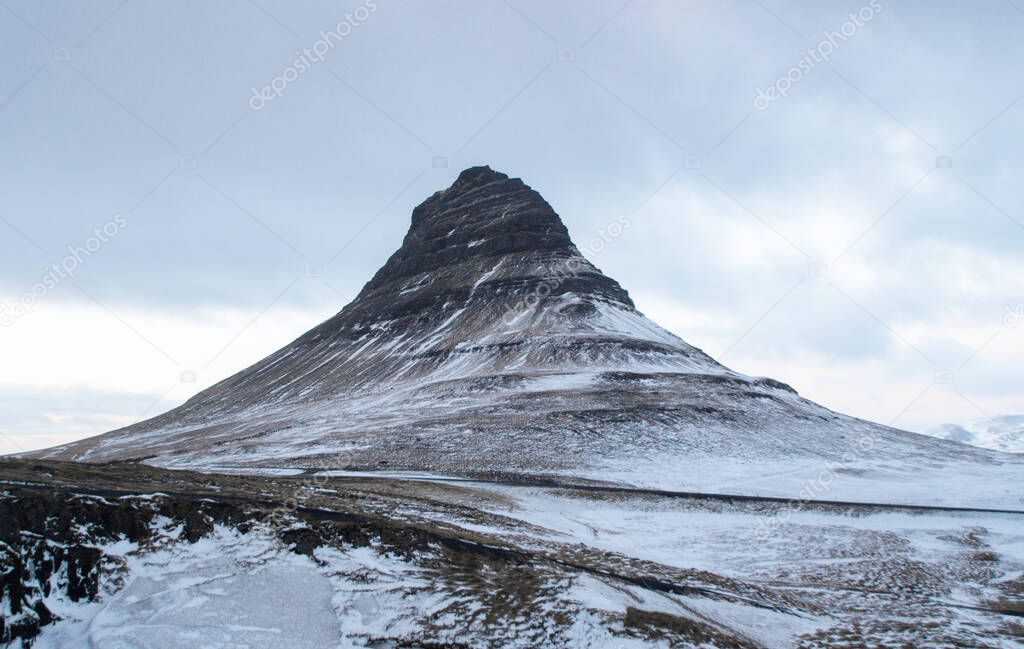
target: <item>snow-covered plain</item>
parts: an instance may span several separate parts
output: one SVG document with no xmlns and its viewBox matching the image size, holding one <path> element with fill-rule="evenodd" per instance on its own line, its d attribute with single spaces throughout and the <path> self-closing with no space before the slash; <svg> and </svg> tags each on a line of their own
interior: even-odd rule
<svg viewBox="0 0 1024 649">
<path fill-rule="evenodd" d="M 222 524 L 194 543 L 184 542 L 180 525 L 160 517 L 158 541 L 144 546 L 123 540 L 103 545 L 108 571 L 98 602 L 72 603 L 56 592 L 44 601 L 62 621 L 43 628 L 36 649 L 220 649 L 394 647 L 395 643 L 430 637 L 474 646 L 533 647 L 537 637 L 559 638 L 562 647 L 670 647 L 670 642 L 630 635 L 620 620 L 634 612 L 695 620 L 727 634 L 702 646 L 730 646 L 723 638 L 736 636 L 763 648 L 842 646 L 843 629 L 855 628 L 868 646 L 901 646 L 920 638 L 913 626 L 927 623 L 937 638 L 968 642 L 984 637 L 984 647 L 1018 647 L 1002 616 L 991 611 L 1005 584 L 1020 579 L 1024 568 L 1024 516 L 965 512 L 852 511 L 743 504 L 479 483 L 453 485 L 382 481 L 409 495 L 387 505 L 396 517 L 488 537 L 524 552 L 549 554 L 570 565 L 589 555 L 605 557 L 602 573 L 554 574 L 531 601 L 534 612 L 489 623 L 491 596 L 440 579 L 435 562 L 425 555 L 395 553 L 382 545 L 319 547 L 309 556 L 299 555 L 260 525 L 245 533 Z M 646 582 L 659 580 L 694 588 L 693 594 L 661 592 Z M 644 576 L 632 582 L 613 576 L 634 569 Z M 493 593 L 519 588 L 515 583 L 495 581 Z"/>
</svg>

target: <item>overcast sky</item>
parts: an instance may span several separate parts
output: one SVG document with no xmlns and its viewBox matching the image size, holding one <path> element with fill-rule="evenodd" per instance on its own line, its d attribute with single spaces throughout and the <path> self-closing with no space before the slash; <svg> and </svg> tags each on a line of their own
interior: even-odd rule
<svg viewBox="0 0 1024 649">
<path fill-rule="evenodd" d="M 553 204 L 581 248 L 618 215 L 631 214 L 632 226 L 590 259 L 629 290 L 641 311 L 739 372 L 776 377 L 830 408 L 915 431 L 1024 411 L 1024 182 L 1024 1 L 951 1 L 622 0 L 567 2 L 536 0 L 290 2 L 286 0 L 45 2 L 2 0 L 0 12 L 0 237 L 0 452 L 42 447 L 112 429 L 176 406 L 199 390 L 265 356 L 340 309 L 399 245 L 414 206 L 466 167 L 483 163 L 525 180 Z"/>
</svg>

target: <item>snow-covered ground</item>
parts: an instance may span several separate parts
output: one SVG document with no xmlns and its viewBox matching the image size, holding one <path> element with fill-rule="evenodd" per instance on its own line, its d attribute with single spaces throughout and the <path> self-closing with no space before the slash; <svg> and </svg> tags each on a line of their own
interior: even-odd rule
<svg viewBox="0 0 1024 649">
<path fill-rule="evenodd" d="M 960 626 L 991 629 L 992 646 L 1018 647 L 1020 640 L 1001 636 L 990 615 L 982 614 L 999 595 L 995 584 L 1019 581 L 1024 573 L 1024 515 L 968 512 L 914 512 L 893 510 L 859 513 L 804 507 L 769 508 L 698 505 L 669 498 L 593 498 L 556 490 L 485 485 L 481 486 L 516 502 L 512 508 L 496 508 L 493 512 L 522 522 L 523 535 L 579 544 L 658 565 L 688 571 L 700 571 L 757 584 L 769 584 L 788 592 L 814 595 L 822 603 L 858 597 L 857 591 L 875 592 L 877 605 L 895 619 L 905 616 L 911 625 L 930 618 L 952 629 Z M 715 602 L 712 616 L 766 647 L 793 647 L 797 636 L 835 623 L 837 610 L 817 616 L 791 617 L 740 605 Z M 905 603 L 881 604 L 887 597 L 912 590 L 920 599 L 919 608 L 902 609 Z M 892 642 L 878 646 L 904 646 L 907 637 L 880 633 L 874 640 Z M 871 646 L 866 628 L 862 639 Z"/>
<path fill-rule="evenodd" d="M 458 643 L 474 647 L 668 647 L 686 637 L 692 646 L 783 649 L 840 646 L 854 637 L 868 646 L 963 646 L 997 648 L 1017 646 L 1012 613 L 1024 591 L 1024 515 L 789 504 L 505 484 L 423 474 L 305 476 L 243 476 L 178 474 L 143 468 L 112 470 L 88 468 L 87 480 L 175 482 L 175 491 L 198 489 L 198 500 L 174 496 L 74 497 L 58 511 L 137 508 L 158 513 L 150 524 L 156 533 L 137 543 L 102 535 L 104 517 L 96 514 L 63 543 L 97 544 L 105 555 L 99 596 L 95 602 L 70 602 L 55 575 L 43 603 L 61 620 L 42 628 L 38 649 L 229 649 L 275 647 L 387 647 Z M 273 519 L 238 506 L 238 498 L 254 492 L 267 499 L 288 496 L 315 510 Z M 5 489 L 30 500 L 49 474 L 29 463 Z M 190 537 L 187 516 L 221 511 L 210 530 Z"/>
<path fill-rule="evenodd" d="M 425 620 L 465 627 L 452 610 L 481 609 L 470 594 L 443 592 L 415 562 L 368 547 L 345 549 L 319 548 L 313 558 L 295 554 L 271 536 L 218 526 L 211 535 L 191 544 L 180 539 L 180 529 L 165 521 L 159 550 L 121 541 L 101 547 L 111 562 L 119 564 L 97 602 L 71 602 L 56 591 L 43 601 L 61 620 L 44 628 L 34 644 L 35 649 L 344 649 L 359 647 L 394 647 L 394 643 L 377 639 L 418 637 Z M 582 579 L 560 595 L 551 608 L 572 608 L 579 616 L 563 635 L 573 647 L 668 647 L 668 643 L 652 643 L 610 634 L 602 612 L 622 613 L 628 607 L 644 602 L 657 609 L 672 609 L 672 602 L 637 589 L 629 593 L 596 579 Z M 517 640 L 515 626 L 510 627 L 503 647 L 531 647 L 530 640 Z M 779 619 L 763 620 L 765 628 L 778 628 Z M 713 615 L 716 611 L 705 603 L 695 607 Z M 796 619 L 797 628 L 807 628 L 807 623 Z M 454 634 L 451 641 L 465 640 Z"/>
<path fill-rule="evenodd" d="M 101 548 L 108 556 L 123 561 L 116 587 L 108 587 L 99 602 L 73 603 L 55 594 L 44 601 L 63 621 L 44 628 L 35 645 L 36 649 L 273 649 L 311 649 L 380 646 L 372 643 L 373 638 L 415 636 L 422 620 L 443 614 L 457 597 L 434 589 L 431 582 L 414 563 L 382 554 L 370 548 L 318 550 L 314 559 L 292 553 L 271 537 L 218 527 L 213 534 L 193 544 L 173 541 L 178 532 L 170 528 L 161 549 L 147 550 L 124 540 Z M 664 645 L 611 636 L 600 613 L 622 613 L 629 607 L 643 606 L 647 609 L 676 615 L 681 610 L 731 625 L 770 647 L 786 647 L 794 635 L 816 629 L 821 622 L 735 603 L 653 594 L 641 588 L 613 587 L 598 578 L 584 577 L 575 581 L 562 595 L 560 605 L 578 608 L 580 615 L 568 632 L 573 647 L 611 646 L 625 648 Z M 508 646 L 529 646 L 510 637 Z M 539 520 L 554 523 L 540 508 Z"/>
<path fill-rule="evenodd" d="M 712 494 L 781 498 L 797 503 L 815 501 L 959 508 L 998 509 L 1024 511 L 1024 491 L 1019 482 L 1022 470 L 1016 463 L 985 465 L 958 465 L 917 467 L 892 463 L 877 463 L 866 460 L 855 466 L 826 462 L 767 462 L 755 464 L 700 457 L 669 462 L 652 458 L 617 464 L 610 462 L 600 470 L 581 471 L 571 477 L 589 482 L 644 489 Z M 304 474 L 332 477 L 414 480 L 478 484 L 483 482 L 470 477 L 419 471 L 361 471 L 332 469 L 268 467 L 255 468 L 219 466 L 197 469 L 202 472 L 244 475 L 291 476 Z"/>
<path fill-rule="evenodd" d="M 740 462 L 700 456 L 667 461 L 651 458 L 645 461 L 623 463 L 606 471 L 583 473 L 588 478 L 610 480 L 647 488 L 727 494 L 778 497 L 800 501 L 813 500 L 1017 510 L 1024 511 L 1024 466 L 1017 462 L 981 464 L 936 461 L 920 466 L 865 457 L 850 463 L 822 461 L 788 461 Z"/>
<path fill-rule="evenodd" d="M 285 551 L 274 539 L 256 534 L 244 534 L 221 527 L 215 533 L 192 544 L 170 542 L 174 535 L 172 529 L 162 549 L 147 551 L 124 541 L 102 548 L 106 554 L 123 559 L 123 588 L 107 591 L 98 603 L 72 603 L 53 596 L 45 601 L 65 621 L 45 628 L 36 645 L 37 649 L 172 649 L 188 647 L 274 649 L 285 646 L 300 649 L 345 646 L 340 624 L 331 604 L 335 593 L 331 581 L 311 559 Z"/>
<path fill-rule="evenodd" d="M 935 560 L 939 552 L 956 549 L 948 533 L 957 530 L 985 529 L 987 539 L 1010 565 L 1024 568 L 1024 515 L 963 512 L 939 512 L 917 513 L 895 510 L 852 515 L 811 508 L 782 507 L 769 512 L 727 507 L 717 510 L 657 497 L 642 499 L 594 499 L 575 497 L 549 489 L 481 485 L 517 502 L 513 510 L 502 509 L 493 511 L 552 532 L 555 536 L 663 565 L 705 570 L 736 577 L 749 575 L 751 566 L 818 559 L 814 557 L 795 557 L 788 554 L 791 535 L 795 529 L 826 528 L 838 542 L 832 550 L 843 551 L 842 539 L 851 544 L 864 534 L 889 532 L 906 539 L 909 554 L 927 560 Z"/>
</svg>

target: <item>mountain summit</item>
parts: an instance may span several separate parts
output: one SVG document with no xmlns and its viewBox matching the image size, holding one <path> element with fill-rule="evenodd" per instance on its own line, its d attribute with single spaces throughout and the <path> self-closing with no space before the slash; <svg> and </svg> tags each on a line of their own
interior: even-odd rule
<svg viewBox="0 0 1024 649">
<path fill-rule="evenodd" d="M 313 467 L 416 470 L 463 474 L 506 472 L 557 475 L 677 488 L 708 487 L 758 475 L 797 475 L 842 463 L 854 485 L 874 484 L 896 465 L 941 467 L 958 462 L 958 476 L 973 475 L 971 469 L 1006 462 L 1003 456 L 838 415 L 803 398 L 781 382 L 735 373 L 644 317 L 621 286 L 583 258 L 552 206 L 522 181 L 485 167 L 473 167 L 413 210 L 411 226 L 400 247 L 353 300 L 336 315 L 269 357 L 213 386 L 167 414 L 94 438 L 33 454 L 38 457 L 92 461 L 140 459 L 171 467 Z M 776 490 L 787 493 L 800 484 L 792 479 Z M 979 470 L 979 482 L 991 484 L 991 475 Z"/>
<path fill-rule="evenodd" d="M 634 305 L 624 290 L 587 262 L 573 244 L 563 223 L 548 203 L 522 181 L 484 167 L 473 167 L 462 172 L 450 188 L 433 195 L 413 210 L 411 227 L 398 251 L 394 253 L 349 306 L 314 332 L 316 336 L 347 336 L 359 329 L 386 323 L 388 331 L 404 331 L 446 321 L 469 307 L 482 310 L 476 316 L 500 317 L 521 312 L 522 302 L 554 301 L 570 293 L 589 303 L 604 301 L 632 309 Z"/>
</svg>

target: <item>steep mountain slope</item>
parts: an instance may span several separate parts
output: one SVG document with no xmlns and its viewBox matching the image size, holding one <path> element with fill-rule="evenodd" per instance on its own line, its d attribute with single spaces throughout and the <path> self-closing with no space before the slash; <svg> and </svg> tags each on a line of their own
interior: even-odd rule
<svg viewBox="0 0 1024 649">
<path fill-rule="evenodd" d="M 465 170 L 449 189 L 435 193 L 412 212 L 412 225 L 401 247 L 343 311 L 260 362 L 214 386 L 166 414 L 108 434 L 35 454 L 39 457 L 96 462 L 139 458 L 163 466 L 317 467 L 406 470 L 464 474 L 486 472 L 545 473 L 674 488 L 712 488 L 796 494 L 805 478 L 828 471 L 831 476 L 819 498 L 899 481 L 906 500 L 931 498 L 937 481 L 956 476 L 967 502 L 1019 501 L 1007 482 L 1024 476 L 1020 459 L 888 428 L 839 415 L 802 398 L 781 382 L 737 374 L 642 316 L 622 288 L 582 257 L 550 204 L 524 183 L 483 166 Z"/>
</svg>

